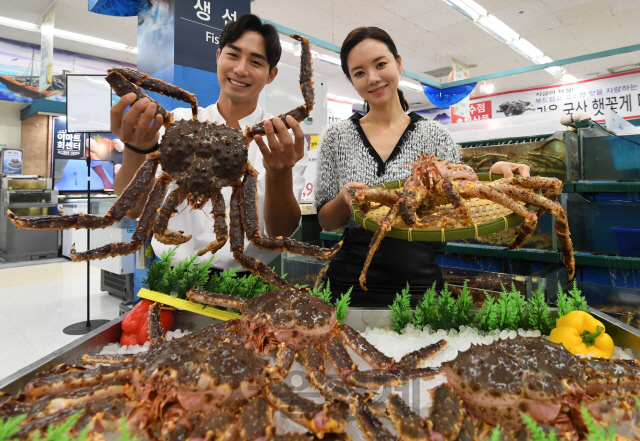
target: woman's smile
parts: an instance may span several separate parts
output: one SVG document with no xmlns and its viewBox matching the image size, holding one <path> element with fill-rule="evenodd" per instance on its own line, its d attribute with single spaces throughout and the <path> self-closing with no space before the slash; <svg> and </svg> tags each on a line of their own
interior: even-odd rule
<svg viewBox="0 0 640 441">
<path fill-rule="evenodd" d="M 386 84 L 382 86 L 380 86 L 368 92 L 375 95 L 379 95 L 384 92 L 388 85 Z"/>
</svg>

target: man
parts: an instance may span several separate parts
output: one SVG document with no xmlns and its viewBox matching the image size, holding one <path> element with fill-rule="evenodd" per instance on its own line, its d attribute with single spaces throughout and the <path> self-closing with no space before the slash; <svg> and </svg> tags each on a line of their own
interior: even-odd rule
<svg viewBox="0 0 640 441">
<path fill-rule="evenodd" d="M 264 24 L 256 15 L 245 14 L 236 21 L 227 24 L 221 34 L 217 58 L 217 74 L 220 87 L 220 95 L 217 103 L 205 108 L 198 108 L 198 120 L 215 122 L 242 129 L 273 117 L 258 106 L 258 97 L 263 88 L 273 81 L 278 71 L 276 66 L 281 56 L 281 48 L 277 31 L 273 26 Z M 291 236 L 299 224 L 301 216 L 298 200 L 303 183 L 302 175 L 305 165 L 300 160 L 304 155 L 304 134 L 298 123 L 289 116 L 287 121 L 294 135 L 294 140 L 286 127 L 279 119 L 265 123 L 266 141 L 259 135 L 249 146 L 248 159 L 258 173 L 258 190 L 260 225 L 263 236 Z M 161 135 L 163 120 L 159 115 L 154 118 L 156 105 L 145 99 L 138 101 L 124 114 L 125 109 L 135 101 L 134 94 L 123 96 L 111 109 L 111 129 L 123 142 L 143 153 L 156 145 Z M 210 201 L 202 210 L 192 210 L 185 201 L 178 207 L 178 212 L 169 222 L 168 228 L 181 231 L 193 236 L 191 240 L 179 246 L 174 261 L 179 262 L 205 248 L 213 239 L 213 221 L 210 214 L 212 209 Z M 124 153 L 123 162 L 114 182 L 115 193 L 121 194 L 145 159 L 145 155 L 127 148 Z M 213 267 L 220 270 L 240 267 L 231 254 L 228 243 L 216 252 Z M 245 239 L 245 253 L 266 263 L 271 262 L 278 253 L 259 249 Z M 180 108 L 173 112 L 175 120 L 192 118 L 191 108 Z M 141 214 L 146 196 L 126 216 L 135 219 Z M 155 253 L 159 255 L 173 246 L 161 244 L 153 238 L 152 243 Z M 222 188 L 228 218 L 231 187 Z M 173 181 L 167 191 L 168 195 L 177 185 Z M 199 258 L 200 262 L 210 257 L 206 255 Z"/>
</svg>

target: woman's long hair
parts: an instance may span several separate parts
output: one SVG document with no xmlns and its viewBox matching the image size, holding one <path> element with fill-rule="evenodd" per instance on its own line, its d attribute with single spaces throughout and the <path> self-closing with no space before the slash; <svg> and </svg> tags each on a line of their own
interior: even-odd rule
<svg viewBox="0 0 640 441">
<path fill-rule="evenodd" d="M 395 44 L 387 32 L 380 28 L 376 27 L 360 27 L 351 31 L 345 39 L 342 45 L 340 53 L 341 65 L 343 71 L 348 79 L 351 80 L 347 62 L 348 55 L 355 46 L 367 39 L 374 39 L 380 41 L 386 45 L 396 61 L 400 60 Z M 409 110 L 409 105 L 404 96 L 403 92 L 398 87 L 397 91 L 402 108 L 405 112 Z M 364 106 L 364 114 L 368 113 L 369 109 L 368 103 L 365 99 Z"/>
</svg>

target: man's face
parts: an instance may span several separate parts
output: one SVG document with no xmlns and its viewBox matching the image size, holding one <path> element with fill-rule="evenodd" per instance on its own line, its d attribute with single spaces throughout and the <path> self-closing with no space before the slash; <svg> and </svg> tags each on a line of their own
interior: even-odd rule
<svg viewBox="0 0 640 441">
<path fill-rule="evenodd" d="M 217 57 L 217 74 L 222 93 L 226 94 L 233 101 L 255 100 L 263 88 L 273 80 L 277 71 L 276 67 L 270 71 L 266 56 L 265 42 L 263 36 L 254 31 L 246 31 L 240 38 L 226 45 L 222 50 L 218 50 Z"/>
</svg>

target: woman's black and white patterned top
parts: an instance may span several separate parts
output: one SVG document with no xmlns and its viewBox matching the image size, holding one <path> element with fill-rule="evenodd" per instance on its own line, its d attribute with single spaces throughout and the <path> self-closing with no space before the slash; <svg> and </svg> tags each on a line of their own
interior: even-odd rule
<svg viewBox="0 0 640 441">
<path fill-rule="evenodd" d="M 355 113 L 351 118 L 330 125 L 323 132 L 320 143 L 320 159 L 315 181 L 315 205 L 319 213 L 322 206 L 335 198 L 344 185 L 350 182 L 360 182 L 372 185 L 407 178 L 411 171 L 411 163 L 415 162 L 421 153 L 434 154 L 438 157 L 453 162 L 461 162 L 459 151 L 448 131 L 439 123 L 426 119 L 415 113 L 409 114 L 411 121 L 387 160 L 383 162 L 364 134 L 359 121 L 362 115 Z M 351 228 L 363 228 L 350 215 L 345 226 Z"/>
</svg>

